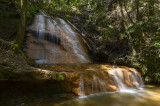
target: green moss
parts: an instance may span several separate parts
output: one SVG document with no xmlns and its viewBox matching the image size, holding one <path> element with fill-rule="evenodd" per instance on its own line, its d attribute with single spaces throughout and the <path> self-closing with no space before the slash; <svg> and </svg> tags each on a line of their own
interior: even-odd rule
<svg viewBox="0 0 160 106">
<path fill-rule="evenodd" d="M 66 78 L 66 74 L 64 73 L 56 73 L 56 79 L 60 81 L 63 80 L 67 79 Z"/>
</svg>

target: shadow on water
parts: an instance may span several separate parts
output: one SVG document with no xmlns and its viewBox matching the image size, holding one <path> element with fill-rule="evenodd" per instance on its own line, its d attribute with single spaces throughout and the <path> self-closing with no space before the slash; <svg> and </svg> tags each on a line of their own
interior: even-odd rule
<svg viewBox="0 0 160 106">
<path fill-rule="evenodd" d="M 33 106 L 31 105 L 35 103 L 37 104 L 42 103 L 47 101 L 51 101 L 55 103 L 59 103 L 63 101 L 63 100 L 67 100 L 71 98 L 71 96 L 74 96 L 74 94 L 68 93 L 66 93 L 66 89 L 63 87 L 62 86 L 62 82 L 60 81 L 53 81 L 35 82 L 21 82 L 3 81 L 5 82 L 0 82 L 0 106 L 20 106 L 28 104 L 31 104 L 28 106 Z"/>
<path fill-rule="evenodd" d="M 160 93 L 159 95 L 160 90 L 157 91 L 158 87 L 154 87 L 154 89 L 150 89 L 146 90 L 147 88 L 142 89 L 144 90 L 137 90 L 137 91 L 133 93 L 119 92 L 114 92 L 98 94 L 90 95 L 86 97 L 81 99 L 77 98 L 75 98 L 71 100 L 67 100 L 56 105 L 65 106 L 71 106 L 69 105 L 76 106 L 160 106 L 159 99 L 160 101 Z M 50 105 L 54 102 L 46 102 L 48 103 L 43 103 L 46 105 Z M 156 94 L 158 95 L 155 95 Z"/>
<path fill-rule="evenodd" d="M 31 106 L 160 106 L 159 99 L 160 101 L 160 91 L 159 87 L 151 86 L 147 86 L 142 89 L 132 89 L 132 92 L 109 92 L 93 94 L 86 96 L 86 98 L 81 98 L 75 97 L 75 94 L 70 91 L 67 90 L 69 89 L 64 87 L 65 81 L 57 80 L 52 80 L 52 81 L 26 82 L 10 82 L 6 81 L 4 82 L 0 82 L 0 106 L 20 106 L 24 105 Z M 68 82 L 66 86 L 70 86 Z"/>
<path fill-rule="evenodd" d="M 36 37 L 38 39 L 42 40 L 46 40 L 57 45 L 60 45 L 61 43 L 61 42 L 60 38 L 53 34 L 48 33 L 39 31 L 32 31 L 32 36 Z"/>
</svg>

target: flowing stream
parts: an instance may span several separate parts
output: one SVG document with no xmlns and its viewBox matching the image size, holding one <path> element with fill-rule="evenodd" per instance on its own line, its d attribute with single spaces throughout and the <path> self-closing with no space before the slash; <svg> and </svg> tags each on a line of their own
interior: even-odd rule
<svg viewBox="0 0 160 106">
<path fill-rule="evenodd" d="M 29 104 L 33 105 L 56 106 L 90 106 L 124 106 L 160 106 L 160 91 L 159 87 L 149 86 L 144 86 L 142 77 L 138 71 L 132 68 L 124 67 L 113 66 L 109 65 L 93 64 L 89 65 L 89 64 L 84 65 L 80 63 L 91 63 L 88 53 L 86 45 L 86 41 L 82 38 L 76 30 L 61 18 L 52 18 L 41 12 L 40 14 L 36 15 L 33 23 L 29 29 L 31 30 L 27 35 L 27 45 L 26 50 L 27 54 L 39 64 L 52 64 L 45 67 L 54 71 L 56 70 L 55 75 L 49 75 L 49 78 L 55 78 L 52 83 L 48 85 L 43 82 L 44 85 L 38 84 L 36 87 L 34 84 L 29 85 L 34 88 L 31 90 L 26 89 L 28 85 L 25 86 L 18 87 L 19 91 L 18 92 L 17 88 L 8 90 L 8 91 L 13 90 L 12 94 L 7 93 L 12 100 L 14 96 L 10 96 L 13 94 L 17 95 L 22 89 L 21 95 L 16 97 L 15 101 L 19 100 L 19 102 L 24 101 L 30 100 L 31 97 L 35 100 L 19 105 Z M 68 64 L 70 63 L 77 63 L 80 65 L 61 65 L 64 64 Z M 62 64 L 60 65 L 51 65 L 53 64 Z M 33 96 L 34 92 L 38 93 Z M 1 91 L 5 91 L 3 87 Z M 73 95 L 77 95 L 73 99 Z M 56 73 L 57 71 L 62 73 Z M 14 103 L 10 102 L 13 104 L 18 104 Z M 1 99 L 6 99 L 4 98 L 0 98 Z M 4 97 L 3 93 L 1 92 Z"/>
<path fill-rule="evenodd" d="M 132 92 L 117 92 L 103 93 L 99 93 L 87 96 L 86 98 L 75 98 L 68 100 L 66 100 L 62 102 L 57 103 L 49 102 L 51 103 L 46 103 L 46 105 L 50 104 L 54 104 L 58 106 L 58 105 L 61 106 L 160 106 L 160 88 L 153 86 L 149 85 L 147 86 L 146 86 L 142 89 L 132 89 Z"/>
<path fill-rule="evenodd" d="M 136 70 L 132 68 L 122 67 L 118 67 L 112 68 L 112 65 L 95 64 L 85 65 L 79 64 L 81 65 L 54 65 L 48 66 L 55 70 L 58 70 L 61 74 L 55 72 L 55 76 L 48 75 L 51 77 L 53 76 L 59 78 L 56 80 L 43 80 L 41 81 L 28 83 L 24 82 L 11 82 L 7 84 L 7 82 L 1 83 L 0 90 L 0 105 L 5 106 L 19 105 L 44 106 L 107 106 L 105 105 L 112 106 L 160 106 L 160 87 L 153 86 L 149 85 L 144 86 L 143 81 L 140 75 Z M 65 79 L 61 78 L 66 75 Z M 37 76 L 40 77 L 42 76 Z"/>
<path fill-rule="evenodd" d="M 142 89 L 132 89 L 132 92 L 108 92 L 92 94 L 84 97 L 85 98 L 73 97 L 75 98 L 71 97 L 66 98 L 62 97 L 65 95 L 61 94 L 58 98 L 53 91 L 56 90 L 51 88 L 49 89 L 44 88 L 46 89 L 44 91 L 40 92 L 42 88 L 37 88 L 40 87 L 40 86 L 36 87 L 35 85 L 25 86 L 24 87 L 26 88 L 16 88 L 14 87 L 12 82 L 12 88 L 13 89 L 9 88 L 10 84 L 9 86 L 8 84 L 8 88 L 3 88 L 3 90 L 1 85 L 0 90 L 1 90 L 0 93 L 1 93 L 0 98 L 0 105 L 3 106 L 19 106 L 23 105 L 32 106 L 160 106 L 160 87 L 153 86 L 151 85 L 147 85 Z M 25 91 L 27 90 L 28 92 Z"/>
<path fill-rule="evenodd" d="M 108 76 L 104 76 L 99 74 L 101 71 L 99 73 L 95 74 L 93 74 L 93 78 L 88 78 L 87 75 L 85 77 L 82 73 L 80 77 L 79 87 L 80 91 L 79 98 L 86 98 L 86 94 L 85 96 L 86 92 L 88 95 L 97 93 L 102 92 L 112 91 L 125 92 L 135 92 L 135 89 L 142 89 L 144 85 L 143 86 L 143 81 L 139 73 L 134 69 L 128 69 L 124 70 L 123 68 L 113 68 L 109 70 L 108 69 L 107 73 L 110 76 L 106 79 L 104 79 Z M 91 90 L 90 90 L 88 85 L 90 85 L 91 83 Z M 104 75 L 107 72 L 103 72 Z M 91 79 L 92 81 L 92 82 L 90 81 Z M 93 66 L 92 68 L 94 68 Z M 90 76 L 90 73 L 89 74 Z M 112 86 L 109 86 L 110 85 Z"/>
</svg>

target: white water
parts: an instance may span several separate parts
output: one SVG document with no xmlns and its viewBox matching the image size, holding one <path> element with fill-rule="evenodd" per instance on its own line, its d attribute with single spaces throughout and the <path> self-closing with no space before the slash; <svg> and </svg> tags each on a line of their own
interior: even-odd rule
<svg viewBox="0 0 160 106">
<path fill-rule="evenodd" d="M 35 17 L 33 25 L 29 28 L 32 29 L 34 29 L 34 32 L 36 32 L 37 39 L 38 38 L 36 42 L 38 43 L 42 43 L 40 41 L 40 39 L 44 39 L 45 25 L 45 19 L 43 15 L 36 15 L 36 17 Z M 40 47 L 37 47 L 36 51 L 35 51 L 35 55 L 36 63 L 45 63 L 46 61 L 45 56 L 43 51 L 42 53 Z M 34 49 L 36 48 L 32 48 L 32 50 L 36 50 Z M 39 59 L 40 58 L 42 59 Z"/>
<path fill-rule="evenodd" d="M 137 88 L 143 87 L 144 85 L 142 78 L 138 73 L 136 70 L 132 70 L 134 71 L 134 75 L 133 73 L 132 76 Z M 140 82 L 140 83 L 139 84 L 139 82 Z"/>
<path fill-rule="evenodd" d="M 81 47 L 80 42 L 77 37 L 78 36 L 74 36 L 76 35 L 74 31 L 73 33 L 73 31 L 69 25 L 62 19 L 58 18 L 62 26 L 61 25 L 62 28 L 61 29 L 65 31 L 63 32 L 65 32 L 67 36 L 65 36 L 66 38 L 69 42 L 67 43 L 70 43 L 70 46 L 76 55 L 80 60 L 81 61 L 87 61 L 84 54 L 82 50 L 82 45 Z"/>
<path fill-rule="evenodd" d="M 27 53 L 31 58 L 35 59 L 37 63 L 42 64 L 52 64 L 71 63 L 90 63 L 90 61 L 89 57 L 87 53 L 86 46 L 85 48 L 82 39 L 78 33 L 69 25 L 62 19 L 58 18 L 53 19 L 42 12 L 40 12 L 40 14 L 35 16 L 34 22 L 33 23 L 30 28 L 33 33 L 29 33 L 28 35 L 29 35 L 27 39 Z"/>
<path fill-rule="evenodd" d="M 108 72 L 111 77 L 110 77 L 112 81 L 112 82 L 108 83 L 108 81 L 106 81 L 105 77 L 108 77 L 103 74 L 100 77 L 95 74 L 93 74 L 93 78 L 91 83 L 91 81 L 87 82 L 86 80 L 84 83 L 84 77 L 83 73 L 80 77 L 79 92 L 80 98 L 84 98 L 86 97 L 85 94 L 85 87 L 86 89 L 87 95 L 88 93 L 90 94 L 94 94 L 100 92 L 107 92 L 108 89 L 110 89 L 110 84 L 112 88 L 113 87 L 117 87 L 114 89 L 119 91 L 117 92 L 137 93 L 136 92 L 138 87 L 138 89 L 141 89 L 143 86 L 142 79 L 138 72 L 135 69 L 134 71 L 129 69 L 128 71 L 118 68 L 116 70 L 116 68 L 113 70 L 109 70 Z M 92 89 L 88 89 L 88 83 L 91 88 Z M 85 86 L 83 85 L 86 85 L 86 87 Z M 92 84 L 89 84 L 90 83 Z"/>
<path fill-rule="evenodd" d="M 113 76 L 114 79 L 117 85 L 118 85 L 119 91 L 124 91 L 128 89 L 126 86 L 118 76 Z"/>
<path fill-rule="evenodd" d="M 96 76 L 93 74 L 93 78 L 92 87 L 92 93 L 93 91 L 93 90 L 98 88 L 98 85 Z"/>
<path fill-rule="evenodd" d="M 80 79 L 79 90 L 80 94 L 79 98 L 85 98 L 86 96 L 85 95 L 84 82 L 84 76 L 85 75 L 81 74 Z"/>
<path fill-rule="evenodd" d="M 109 71 L 109 72 L 112 76 L 119 89 L 120 92 L 132 92 L 133 91 L 130 86 L 129 88 L 124 82 L 124 74 L 121 73 L 123 73 L 122 70 L 121 70 L 117 68 L 118 69 L 110 70 Z M 143 87 L 143 83 L 141 82 L 143 82 L 141 77 L 136 70 L 133 70 L 133 72 L 128 72 L 129 76 L 129 79 L 130 83 L 134 82 L 135 83 L 135 87 L 138 88 L 139 88 Z"/>
</svg>

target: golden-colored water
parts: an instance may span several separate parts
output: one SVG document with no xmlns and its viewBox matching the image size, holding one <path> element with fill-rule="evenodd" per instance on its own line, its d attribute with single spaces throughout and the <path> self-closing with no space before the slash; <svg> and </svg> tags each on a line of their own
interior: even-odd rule
<svg viewBox="0 0 160 106">
<path fill-rule="evenodd" d="M 8 84 L 6 83 L 1 83 L 0 90 L 1 95 L 0 96 L 0 105 L 4 106 L 11 105 L 26 105 L 47 106 L 71 106 L 69 105 L 78 106 L 107 106 L 105 105 L 112 106 L 160 106 L 159 99 L 160 101 L 160 87 L 150 86 L 143 87 L 143 81 L 140 76 L 140 73 L 133 68 L 123 67 L 111 65 L 99 64 L 93 64 L 75 65 L 43 65 L 47 73 L 43 71 L 41 74 L 35 74 L 36 77 L 43 77 L 40 79 L 36 82 L 12 82 Z M 43 74 L 47 76 L 47 79 L 43 80 L 44 79 Z"/>
<path fill-rule="evenodd" d="M 87 97 L 82 99 L 76 98 L 57 103 L 51 102 L 45 102 L 44 105 L 50 106 L 54 104 L 54 106 L 71 106 L 69 105 L 76 106 L 160 106 L 160 87 L 152 86 L 154 87 L 152 87 L 147 86 L 140 90 L 134 90 L 131 92 L 121 92 L 105 93 L 101 94 L 91 95 Z"/>
</svg>

